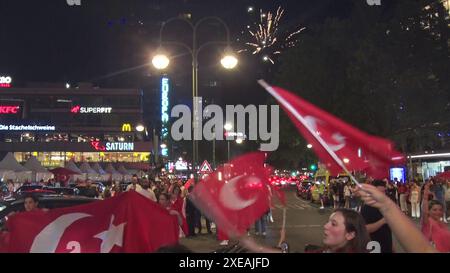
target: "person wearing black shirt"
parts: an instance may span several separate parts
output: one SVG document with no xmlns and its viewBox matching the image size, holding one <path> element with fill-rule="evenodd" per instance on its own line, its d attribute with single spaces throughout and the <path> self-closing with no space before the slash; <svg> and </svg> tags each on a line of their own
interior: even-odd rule
<svg viewBox="0 0 450 273">
<path fill-rule="evenodd" d="M 366 228 L 370 234 L 371 240 L 379 243 L 381 248 L 381 253 L 393 253 L 392 233 L 384 218 L 378 209 L 367 205 L 363 205 L 361 209 L 361 213 L 366 223 Z M 385 194 L 386 186 L 386 182 L 381 180 L 373 180 L 372 185 Z"/>
<path fill-rule="evenodd" d="M 185 210 L 186 212 L 186 218 L 188 225 L 189 232 L 187 237 L 191 237 L 196 235 L 195 232 L 195 227 L 197 223 L 197 217 L 198 219 L 200 213 L 191 200 L 188 195 L 186 199 L 186 206 Z M 189 195 L 192 191 L 194 186 L 190 186 L 188 189 Z"/>
</svg>

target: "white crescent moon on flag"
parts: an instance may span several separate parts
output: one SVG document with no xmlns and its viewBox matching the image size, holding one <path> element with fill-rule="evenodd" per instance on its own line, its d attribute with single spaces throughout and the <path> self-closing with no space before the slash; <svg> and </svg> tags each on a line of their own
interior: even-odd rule
<svg viewBox="0 0 450 273">
<path fill-rule="evenodd" d="M 236 184 L 240 178 L 245 175 L 241 175 L 229 180 L 228 183 L 225 183 L 220 192 L 219 198 L 222 204 L 226 207 L 233 210 L 240 210 L 249 206 L 256 202 L 257 198 L 258 197 L 254 197 L 250 199 L 245 200 L 239 197 L 236 190 Z M 250 178 L 254 178 L 260 181 L 257 177 L 252 176 L 244 179 L 248 181 Z"/>
<path fill-rule="evenodd" d="M 29 253 L 54 253 L 59 243 L 62 236 L 65 231 L 71 224 L 80 219 L 92 216 L 88 214 L 82 213 L 69 213 L 71 214 L 66 214 L 59 217 L 55 220 L 46 226 L 35 238 L 30 249 Z"/>
<path fill-rule="evenodd" d="M 324 140 L 324 142 L 328 145 L 331 150 L 335 152 L 338 151 L 344 147 L 345 147 L 346 143 L 345 141 L 345 137 L 341 135 L 341 134 L 337 132 L 332 135 L 332 139 L 336 141 L 336 142 L 340 144 L 335 145 L 331 144 L 330 144 Z M 318 133 L 317 126 L 317 121 L 318 121 L 315 117 L 311 116 L 305 116 L 305 118 L 304 118 L 306 122 L 314 132 Z"/>
</svg>

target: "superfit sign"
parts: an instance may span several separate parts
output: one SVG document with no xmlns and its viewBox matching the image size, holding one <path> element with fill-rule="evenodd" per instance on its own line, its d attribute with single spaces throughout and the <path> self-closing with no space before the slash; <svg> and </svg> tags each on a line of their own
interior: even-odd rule
<svg viewBox="0 0 450 273">
<path fill-rule="evenodd" d="M 88 107 L 76 105 L 77 106 L 73 106 L 70 111 L 75 114 L 110 114 L 112 110 L 112 107 L 103 107 L 105 106 L 97 107 Z"/>
<path fill-rule="evenodd" d="M 0 115 L 9 114 L 18 114 L 20 110 L 20 106 L 16 105 L 0 105 Z"/>
</svg>

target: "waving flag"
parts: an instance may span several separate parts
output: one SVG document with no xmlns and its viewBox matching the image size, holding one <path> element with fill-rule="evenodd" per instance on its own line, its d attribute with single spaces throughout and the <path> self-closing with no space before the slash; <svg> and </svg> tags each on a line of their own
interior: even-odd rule
<svg viewBox="0 0 450 273">
<path fill-rule="evenodd" d="M 176 244 L 178 240 L 178 225 L 176 217 L 169 214 L 167 210 L 132 190 L 112 198 L 83 205 L 51 210 L 47 212 L 37 211 L 19 213 L 11 217 L 7 223 L 10 232 L 8 252 L 61 253 L 89 253 L 130 252 L 134 253 L 153 252 L 161 247 Z"/>
<path fill-rule="evenodd" d="M 332 175 L 337 175 L 346 169 L 350 171 L 356 170 L 360 171 L 364 171 L 370 176 L 381 179 L 387 177 L 391 166 L 404 163 L 404 156 L 394 149 L 394 145 L 391 141 L 365 133 L 357 129 L 306 101 L 279 87 L 272 87 L 260 80 L 260 84 L 264 86 L 269 93 L 279 102 L 297 128 L 307 141 L 311 144 L 316 154 L 325 165 Z"/>
<path fill-rule="evenodd" d="M 271 170 L 264 166 L 264 154 L 260 152 L 243 155 L 233 160 L 228 164 L 219 168 L 213 173 L 196 185 L 193 191 L 190 195 L 192 202 L 205 214 L 216 223 L 219 229 L 230 236 L 237 236 L 243 234 L 247 228 L 263 215 L 269 208 L 269 189 L 268 178 Z"/>
</svg>

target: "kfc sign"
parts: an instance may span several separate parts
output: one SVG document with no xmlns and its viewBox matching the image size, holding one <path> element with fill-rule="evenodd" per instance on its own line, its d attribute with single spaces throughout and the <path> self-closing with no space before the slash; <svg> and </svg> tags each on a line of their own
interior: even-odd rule
<svg viewBox="0 0 450 273">
<path fill-rule="evenodd" d="M 70 111 L 75 114 L 107 114 L 111 113 L 112 109 L 111 107 L 83 107 L 78 105 L 73 107 L 72 107 Z"/>
<path fill-rule="evenodd" d="M 0 106 L 0 114 L 17 114 L 19 112 L 20 106 Z"/>
<path fill-rule="evenodd" d="M 7 88 L 11 87 L 12 78 L 9 76 L 0 76 L 0 87 L 4 87 Z"/>
</svg>

